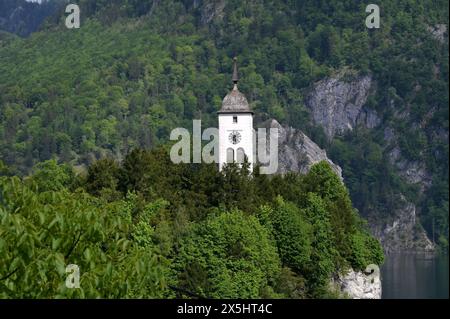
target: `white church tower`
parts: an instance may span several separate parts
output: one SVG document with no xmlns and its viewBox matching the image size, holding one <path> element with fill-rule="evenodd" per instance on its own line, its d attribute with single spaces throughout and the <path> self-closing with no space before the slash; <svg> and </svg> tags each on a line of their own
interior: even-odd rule
<svg viewBox="0 0 450 319">
<path fill-rule="evenodd" d="M 245 156 L 250 166 L 250 173 L 253 169 L 253 113 L 250 108 L 246 97 L 238 89 L 237 84 L 239 80 L 237 66 L 237 59 L 234 57 L 233 75 L 232 80 L 234 84 L 233 90 L 224 98 L 220 111 L 218 111 L 219 133 L 219 169 L 221 170 L 224 164 L 234 162 L 243 163 Z"/>
</svg>

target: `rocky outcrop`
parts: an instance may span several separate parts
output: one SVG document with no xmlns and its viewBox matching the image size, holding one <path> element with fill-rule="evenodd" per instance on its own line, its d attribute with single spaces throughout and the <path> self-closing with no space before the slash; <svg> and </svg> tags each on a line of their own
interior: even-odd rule
<svg viewBox="0 0 450 319">
<path fill-rule="evenodd" d="M 385 253 L 402 252 L 433 252 L 435 248 L 433 244 L 429 239 L 418 221 L 416 217 L 416 208 L 414 204 L 409 202 L 402 196 L 398 199 L 399 203 L 398 209 L 395 210 L 392 217 L 387 222 L 371 221 L 370 226 L 372 234 L 380 241 L 384 249 Z"/>
<path fill-rule="evenodd" d="M 384 139 L 388 145 L 388 157 L 390 164 L 394 166 L 397 170 L 398 174 L 403 177 L 407 181 L 412 184 L 417 184 L 420 188 L 421 193 L 425 193 L 423 192 L 432 185 L 432 177 L 426 168 L 425 164 L 422 162 L 409 160 L 402 156 L 395 132 L 392 128 L 386 127 L 384 131 Z"/>
<path fill-rule="evenodd" d="M 399 175 L 406 179 L 409 183 L 418 185 L 422 193 L 431 186 L 432 180 L 432 176 L 427 170 L 424 163 L 416 161 L 410 161 L 402 157 L 400 149 L 398 146 L 395 146 L 388 154 L 389 161 L 393 166 L 397 168 Z"/>
<path fill-rule="evenodd" d="M 263 124 L 267 128 L 278 128 L 278 139 L 278 173 L 297 172 L 305 174 L 310 170 L 311 166 L 318 162 L 325 161 L 329 163 L 335 173 L 342 179 L 342 169 L 328 158 L 325 150 L 322 149 L 300 130 L 281 125 L 276 120 L 272 119 Z M 344 274 L 338 275 L 331 280 L 330 288 L 343 298 L 362 299 L 381 299 L 381 283 L 379 273 L 375 275 L 369 276 L 361 272 L 357 272 L 351 269 Z"/>
<path fill-rule="evenodd" d="M 386 222 L 381 222 L 376 219 L 369 221 L 371 232 L 381 243 L 386 253 L 398 252 L 401 251 L 420 252 L 425 251 L 429 252 L 434 250 L 434 246 L 427 236 L 416 217 L 416 208 L 414 204 L 409 202 L 401 195 L 399 195 L 398 202 L 398 207 L 391 215 L 390 219 Z M 332 162 L 327 156 L 326 151 L 322 149 L 300 130 L 287 126 L 283 126 L 275 120 L 271 119 L 262 125 L 267 128 L 278 128 L 279 135 L 278 140 L 278 168 L 277 173 L 282 174 L 289 172 L 298 172 L 305 174 L 309 171 L 312 165 L 321 161 L 325 161 L 329 163 L 335 173 L 342 179 L 342 170 L 340 166 Z M 428 175 L 419 169 L 415 170 L 412 164 L 407 165 L 412 165 L 410 169 L 403 171 L 408 174 L 410 182 L 417 181 L 422 182 L 428 179 Z M 385 137 L 389 139 L 394 133 L 389 130 L 385 130 Z M 399 157 L 398 163 L 402 163 Z"/>
<path fill-rule="evenodd" d="M 215 19 L 222 19 L 224 15 L 224 11 L 226 3 L 225 1 L 207 1 L 195 0 L 193 4 L 193 6 L 195 9 L 201 6 L 200 19 L 201 23 L 204 25 L 208 24 Z"/>
<path fill-rule="evenodd" d="M 275 120 L 273 119 L 265 123 L 265 128 L 278 128 L 279 137 L 278 138 L 278 169 L 277 173 L 283 174 L 289 172 L 298 172 L 305 174 L 310 170 L 311 166 L 321 161 L 325 161 L 329 163 L 335 173 L 342 179 L 342 169 L 331 161 L 327 156 L 326 151 L 322 149 L 300 130 L 285 126 L 285 128 Z"/>
<path fill-rule="evenodd" d="M 342 169 L 328 158 L 325 150 L 322 149 L 300 130 L 281 125 L 276 120 L 272 119 L 265 123 L 265 128 L 277 128 L 279 133 L 278 140 L 279 153 L 278 164 L 278 173 L 297 172 L 305 174 L 309 171 L 312 165 L 321 161 L 325 161 L 329 163 L 335 173 L 342 179 Z M 381 283 L 379 274 L 369 276 L 361 272 L 357 272 L 351 269 L 344 274 L 338 275 L 331 280 L 331 289 L 344 298 L 361 299 L 381 299 Z"/>
<path fill-rule="evenodd" d="M 381 223 L 375 220 L 370 222 L 372 232 L 380 241 L 386 253 L 407 252 L 417 253 L 428 252 L 434 252 L 435 246 L 428 237 L 427 234 L 416 217 L 416 205 L 408 201 L 400 194 L 398 202 L 398 208 L 391 214 L 388 222 Z M 392 166 L 396 168 L 397 174 L 405 179 L 409 183 L 419 186 L 419 192 L 418 196 L 424 196 L 426 190 L 430 188 L 432 184 L 432 176 L 423 162 L 408 159 L 402 155 L 399 145 L 396 132 L 390 127 L 384 128 L 384 139 L 387 145 L 386 151 L 388 160 Z M 404 110 L 402 114 L 409 116 Z"/>
<path fill-rule="evenodd" d="M 358 272 L 351 269 L 344 274 L 337 275 L 331 282 L 332 289 L 336 291 L 342 295 L 346 298 L 357 299 L 381 299 L 382 291 L 382 287 L 379 272 L 368 275 L 362 272 Z"/>
<path fill-rule="evenodd" d="M 446 42 L 445 41 L 445 35 L 447 32 L 447 25 L 445 24 L 437 24 L 433 26 L 428 26 L 427 29 L 431 34 L 433 38 L 442 43 Z"/>
<path fill-rule="evenodd" d="M 59 1 L 46 1 L 41 3 L 34 1 L 34 2 L 23 0 L 2 0 L 0 3 L 0 30 L 2 30 L 22 36 L 28 36 L 30 33 L 35 32 L 46 18 L 54 14 L 64 3 Z"/>
<path fill-rule="evenodd" d="M 335 75 L 324 79 L 316 83 L 307 97 L 305 103 L 311 113 L 314 123 L 323 127 L 325 133 L 330 140 L 335 136 L 352 130 L 359 125 L 370 129 L 379 125 L 381 121 L 376 112 L 365 106 L 368 97 L 373 91 L 375 86 L 370 75 L 362 75 L 352 74 L 347 70 L 342 70 Z M 435 249 L 420 224 L 416 219 L 416 208 L 414 204 L 406 201 L 403 196 L 399 194 L 398 208 L 391 215 L 389 222 L 380 223 L 377 219 L 370 221 L 372 232 L 381 242 L 386 252 L 409 251 L 430 251 Z M 407 159 L 401 153 L 397 139 L 396 133 L 391 127 L 386 127 L 384 133 L 388 160 L 396 169 L 397 173 L 408 182 L 419 186 L 422 194 L 431 186 L 432 178 L 424 163 Z M 400 120 L 404 120 L 409 117 L 408 109 L 394 111 L 394 116 Z M 435 36 L 441 36 L 444 28 L 440 27 L 433 29 Z M 297 149 L 301 148 L 293 143 L 289 149 Z M 295 165 L 287 165 L 287 169 L 296 169 Z M 289 155 L 287 160 L 280 160 L 289 163 Z"/>
<path fill-rule="evenodd" d="M 341 71 L 336 75 L 317 82 L 306 99 L 306 105 L 311 112 L 313 121 L 317 124 L 323 127 L 325 133 L 330 140 L 337 134 L 339 135 L 352 130 L 358 125 L 362 125 L 368 128 L 376 127 L 380 123 L 380 119 L 375 111 L 368 108 L 364 107 L 372 86 L 372 77 L 369 75 L 352 75 L 347 71 Z"/>
</svg>

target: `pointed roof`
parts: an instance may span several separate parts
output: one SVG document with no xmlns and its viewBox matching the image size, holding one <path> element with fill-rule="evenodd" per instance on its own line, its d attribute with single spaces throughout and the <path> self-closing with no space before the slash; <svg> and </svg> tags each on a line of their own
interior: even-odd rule
<svg viewBox="0 0 450 319">
<path fill-rule="evenodd" d="M 238 85 L 239 77 L 237 65 L 237 59 L 236 56 L 233 60 L 233 71 L 232 80 L 234 84 L 233 90 L 228 94 L 227 94 L 223 100 L 221 109 L 217 112 L 220 113 L 253 113 L 250 108 L 247 100 L 244 94 L 238 90 Z"/>
<path fill-rule="evenodd" d="M 237 84 L 239 80 L 239 78 L 237 66 L 237 57 L 234 57 L 233 62 L 233 73 L 232 80 L 234 84 Z"/>
</svg>

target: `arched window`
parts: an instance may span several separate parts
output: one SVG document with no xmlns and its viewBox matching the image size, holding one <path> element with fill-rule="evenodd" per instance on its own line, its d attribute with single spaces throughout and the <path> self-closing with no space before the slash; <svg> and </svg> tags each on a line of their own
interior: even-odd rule
<svg viewBox="0 0 450 319">
<path fill-rule="evenodd" d="M 241 163 L 241 164 L 245 162 L 245 152 L 243 148 L 238 148 L 237 151 L 237 163 Z"/>
<path fill-rule="evenodd" d="M 226 162 L 229 163 L 233 163 L 234 161 L 234 150 L 231 148 L 229 148 L 228 147 L 226 155 L 227 154 Z"/>
</svg>

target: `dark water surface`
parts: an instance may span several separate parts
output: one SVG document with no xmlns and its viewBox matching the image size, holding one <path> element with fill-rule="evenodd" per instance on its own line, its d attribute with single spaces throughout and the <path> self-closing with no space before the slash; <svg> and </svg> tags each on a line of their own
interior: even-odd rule
<svg viewBox="0 0 450 319">
<path fill-rule="evenodd" d="M 391 254 L 386 256 L 385 262 L 381 269 L 382 283 L 382 299 L 413 298 L 449 298 L 449 260 L 448 256 L 442 255 L 435 256 L 425 255 L 403 254 Z"/>
</svg>

